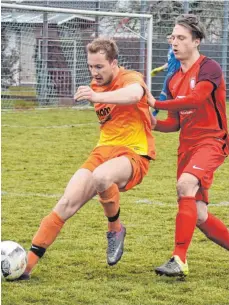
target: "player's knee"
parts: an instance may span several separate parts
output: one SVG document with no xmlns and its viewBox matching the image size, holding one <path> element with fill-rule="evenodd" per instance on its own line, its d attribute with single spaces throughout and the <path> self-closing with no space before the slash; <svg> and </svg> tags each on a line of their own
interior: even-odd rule
<svg viewBox="0 0 229 305">
<path fill-rule="evenodd" d="M 208 214 L 207 206 L 204 202 L 200 201 L 198 201 L 196 202 L 197 208 L 197 226 L 201 225 L 202 224 L 207 220 Z"/>
<path fill-rule="evenodd" d="M 100 169 L 95 169 L 92 175 L 95 187 L 95 188 L 100 190 L 102 189 L 106 189 L 109 184 L 110 186 L 111 180 L 109 176 L 109 175 Z"/>
<path fill-rule="evenodd" d="M 196 191 L 195 188 L 196 187 L 195 183 L 194 183 L 190 181 L 185 179 L 182 179 L 177 182 L 177 191 L 178 197 L 191 196 L 195 196 Z"/>
</svg>

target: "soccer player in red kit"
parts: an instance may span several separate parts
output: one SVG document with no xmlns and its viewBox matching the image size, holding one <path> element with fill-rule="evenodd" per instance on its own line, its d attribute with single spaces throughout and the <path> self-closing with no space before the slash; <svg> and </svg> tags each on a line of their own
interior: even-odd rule
<svg viewBox="0 0 229 305">
<path fill-rule="evenodd" d="M 226 89 L 221 68 L 217 62 L 200 54 L 199 47 L 201 40 L 205 37 L 204 28 L 195 15 L 187 14 L 178 17 L 172 34 L 172 45 L 175 56 L 181 63 L 181 68 L 167 81 L 168 91 L 168 101 L 158 102 L 148 91 L 148 102 L 151 107 L 160 110 L 168 110 L 168 116 L 166 120 L 162 121 L 152 117 L 154 130 L 162 132 L 172 132 L 180 130 L 180 143 L 178 151 L 177 190 L 179 207 L 176 219 L 175 246 L 171 259 L 155 270 L 156 274 L 171 276 L 186 276 L 188 272 L 188 266 L 186 258 L 187 251 L 196 226 L 211 240 L 229 251 L 229 232 L 226 226 L 217 218 L 208 212 L 207 208 L 208 202 L 208 190 L 212 184 L 214 171 L 223 163 L 229 152 L 229 140 L 226 113 Z"/>
</svg>

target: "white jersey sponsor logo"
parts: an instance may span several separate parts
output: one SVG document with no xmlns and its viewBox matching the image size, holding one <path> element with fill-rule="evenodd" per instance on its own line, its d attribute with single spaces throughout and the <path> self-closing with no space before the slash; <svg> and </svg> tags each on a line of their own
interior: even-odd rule
<svg viewBox="0 0 229 305">
<path fill-rule="evenodd" d="M 179 112 L 180 114 L 185 115 L 191 114 L 195 111 L 193 110 L 183 110 Z"/>
<path fill-rule="evenodd" d="M 195 111 L 191 109 L 189 110 L 181 110 L 179 113 L 182 115 L 188 115 L 193 113 Z M 175 98 L 179 98 L 177 99 L 187 97 L 185 96 L 178 96 Z"/>
<path fill-rule="evenodd" d="M 195 165 L 193 165 L 193 168 L 196 169 L 200 170 L 204 170 L 204 169 L 199 167 Z"/>
<path fill-rule="evenodd" d="M 196 83 L 196 79 L 195 78 L 191 78 L 190 83 L 190 88 L 193 90 L 195 87 Z"/>
</svg>

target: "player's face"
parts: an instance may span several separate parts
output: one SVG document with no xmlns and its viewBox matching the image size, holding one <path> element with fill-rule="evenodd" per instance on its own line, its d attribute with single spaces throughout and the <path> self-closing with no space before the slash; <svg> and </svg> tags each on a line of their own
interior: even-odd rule
<svg viewBox="0 0 229 305">
<path fill-rule="evenodd" d="M 171 45 L 172 45 L 172 39 L 171 35 L 168 35 L 167 38 L 168 44 Z"/>
<path fill-rule="evenodd" d="M 175 57 L 179 60 L 187 60 L 191 58 L 194 53 L 195 51 L 196 53 L 197 48 L 200 43 L 200 39 L 193 39 L 190 31 L 186 28 L 180 25 L 176 25 L 173 30 L 172 37 L 172 46 Z"/>
<path fill-rule="evenodd" d="M 114 76 L 114 70 L 117 66 L 117 60 L 113 60 L 111 63 L 106 57 L 106 54 L 101 51 L 97 53 L 88 53 L 88 67 L 93 79 L 96 81 L 97 85 L 102 86 L 108 84 L 113 80 Z"/>
</svg>

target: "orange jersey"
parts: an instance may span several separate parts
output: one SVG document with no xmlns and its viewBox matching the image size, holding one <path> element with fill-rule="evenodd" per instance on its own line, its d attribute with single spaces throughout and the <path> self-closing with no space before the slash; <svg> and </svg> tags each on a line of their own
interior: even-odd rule
<svg viewBox="0 0 229 305">
<path fill-rule="evenodd" d="M 100 138 L 97 146 L 124 146 L 129 148 L 137 154 L 150 157 L 151 159 L 155 159 L 155 145 L 151 130 L 151 124 L 149 108 L 146 95 L 145 94 L 137 104 L 127 105 L 104 104 L 96 103 L 94 105 L 96 113 L 100 121 L 101 127 Z M 98 86 L 95 81 L 92 81 L 91 88 L 96 92 L 103 92 L 112 91 L 126 87 L 128 85 L 138 83 L 145 89 L 146 85 L 141 74 L 135 71 L 127 70 L 122 67 L 120 67 L 118 75 L 113 80 L 110 84 L 102 86 Z"/>
</svg>

